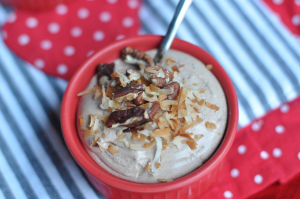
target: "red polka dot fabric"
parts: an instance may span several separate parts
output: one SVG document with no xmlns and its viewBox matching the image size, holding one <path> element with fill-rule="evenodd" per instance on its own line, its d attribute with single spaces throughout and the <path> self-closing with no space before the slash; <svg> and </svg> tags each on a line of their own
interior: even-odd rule
<svg viewBox="0 0 300 199">
<path fill-rule="evenodd" d="M 284 183 L 291 179 L 300 172 L 300 143 L 299 145 L 300 135 L 299 117 L 300 109 L 300 96 L 293 101 L 282 105 L 277 109 L 270 112 L 265 116 L 254 121 L 248 126 L 240 130 L 237 135 L 232 147 L 224 162 L 223 167 L 217 180 L 210 190 L 206 192 L 204 198 L 246 198 L 264 189 L 277 182 Z M 297 195 L 300 197 L 300 193 Z"/>
<path fill-rule="evenodd" d="M 19 56 L 41 70 L 48 74 L 66 79 L 70 79 L 77 68 L 92 54 L 97 50 L 114 41 L 129 36 L 137 35 L 140 25 L 139 23 L 138 12 L 141 2 L 140 0 L 125 0 L 121 1 L 111 0 L 99 0 L 95 1 L 83 0 L 78 0 L 67 5 L 63 4 L 59 4 L 52 10 L 37 13 L 22 11 L 20 10 L 10 15 L 7 22 L 2 28 L 3 38 L 8 47 L 12 50 Z"/>
<path fill-rule="evenodd" d="M 263 0 L 280 18 L 280 19 L 290 31 L 294 34 L 298 36 L 300 36 L 300 0 Z"/>
</svg>

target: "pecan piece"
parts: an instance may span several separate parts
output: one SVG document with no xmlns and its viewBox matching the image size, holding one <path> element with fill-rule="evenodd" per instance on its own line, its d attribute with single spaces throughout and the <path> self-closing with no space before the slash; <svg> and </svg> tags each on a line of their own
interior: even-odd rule
<svg viewBox="0 0 300 199">
<path fill-rule="evenodd" d="M 99 85 L 105 85 L 108 81 L 109 79 L 110 81 L 111 77 L 110 75 L 114 72 L 114 68 L 115 64 L 114 62 L 110 63 L 106 63 L 100 64 L 97 66 L 97 71 L 96 69 L 97 75 L 97 81 Z"/>
<path fill-rule="evenodd" d="M 136 99 L 139 93 L 139 92 L 144 91 L 144 86 L 141 84 L 137 85 L 133 85 L 125 87 L 122 88 L 113 92 L 114 97 L 116 101 L 121 102 L 125 101 L 132 100 Z"/>
<path fill-rule="evenodd" d="M 135 98 L 133 102 L 134 102 L 135 105 L 139 105 L 138 106 L 143 104 L 146 103 L 146 100 L 143 99 L 143 92 L 140 92 L 136 98 Z"/>
<path fill-rule="evenodd" d="M 153 104 L 151 108 L 150 109 L 149 116 L 152 120 L 153 119 L 159 110 L 160 108 L 160 103 L 156 101 L 157 102 L 153 102 Z"/>
<path fill-rule="evenodd" d="M 146 53 L 141 51 L 137 49 L 135 49 L 131 47 L 125 47 L 121 52 L 121 57 L 123 61 L 129 64 L 133 64 L 149 66 L 153 66 L 153 61 L 151 57 L 147 54 Z"/>
<path fill-rule="evenodd" d="M 149 122 L 149 116 L 146 110 L 140 107 L 134 107 L 126 110 L 120 110 L 112 112 L 109 117 L 105 124 L 107 127 L 111 128 L 115 128 L 119 126 L 123 126 L 131 128 L 134 127 L 138 126 L 147 122 L 148 120 Z"/>
<path fill-rule="evenodd" d="M 164 89 L 173 89 L 174 92 L 171 94 L 167 95 L 167 98 L 165 99 L 171 100 L 175 100 L 179 94 L 180 88 L 180 84 L 177 82 L 173 82 L 169 84 L 164 87 Z"/>
<path fill-rule="evenodd" d="M 144 77 L 148 80 L 152 82 L 151 83 L 158 87 L 162 87 L 169 83 L 172 79 L 173 78 L 169 70 L 163 67 L 159 66 L 150 66 L 145 69 Z"/>
</svg>

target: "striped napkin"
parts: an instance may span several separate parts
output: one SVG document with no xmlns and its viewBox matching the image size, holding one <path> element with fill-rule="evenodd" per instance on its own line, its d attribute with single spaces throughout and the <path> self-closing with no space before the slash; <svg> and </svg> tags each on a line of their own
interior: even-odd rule
<svg viewBox="0 0 300 199">
<path fill-rule="evenodd" d="M 67 6 L 61 4 L 51 11 L 56 17 L 47 19 L 47 12 L 34 15 L 20 11 L 13 13 L 0 5 L 0 24 L 4 24 L 1 34 L 4 41 L 0 40 L 1 93 L 0 100 L 0 117 L 1 125 L 0 144 L 1 148 L 0 155 L 1 168 L 0 173 L 0 198 L 104 198 L 93 189 L 69 153 L 62 139 L 59 118 L 59 109 L 63 93 L 67 82 L 44 74 L 36 69 L 42 70 L 50 74 L 68 79 L 83 60 L 102 45 L 107 35 L 111 36 L 111 41 L 121 37 L 121 32 L 109 34 L 97 28 L 104 24 L 107 28 L 115 15 L 108 15 L 87 5 L 95 5 L 98 1 L 80 0 Z M 239 122 L 240 130 L 217 182 L 203 197 L 212 198 L 245 198 L 259 192 L 261 197 L 267 196 L 261 193 L 274 183 L 286 183 L 299 172 L 299 149 L 296 143 L 300 141 L 297 113 L 299 112 L 300 76 L 300 48 L 294 35 L 282 23 L 283 17 L 279 18 L 272 11 L 275 7 L 293 4 L 293 10 L 298 10 L 298 1 L 277 0 L 269 1 L 253 0 L 249 1 L 227 0 L 222 1 L 212 0 L 195 1 L 190 8 L 178 32 L 177 36 L 203 48 L 218 60 L 230 76 L 238 94 L 240 115 Z M 164 34 L 173 14 L 178 1 L 147 1 L 141 6 L 138 1 L 103 0 L 103 5 L 112 6 L 122 5 L 128 12 L 122 12 L 122 16 L 116 22 L 125 30 L 132 30 L 128 35 L 135 34 L 138 27 L 138 21 L 134 14 L 139 14 L 141 22 L 141 34 Z M 84 32 L 85 20 L 93 16 L 99 25 L 95 27 L 87 23 L 90 32 Z M 7 46 L 26 61 L 21 60 L 7 49 Z M 57 44 L 56 35 L 60 38 L 61 43 Z M 49 57 L 45 53 L 50 51 L 53 56 Z M 131 13 L 132 20 L 125 19 Z M 88 38 L 89 44 L 82 44 Z M 50 37 L 42 38 L 45 34 Z M 278 195 L 283 196 L 282 190 Z M 298 28 L 297 22 L 293 25 Z"/>
</svg>

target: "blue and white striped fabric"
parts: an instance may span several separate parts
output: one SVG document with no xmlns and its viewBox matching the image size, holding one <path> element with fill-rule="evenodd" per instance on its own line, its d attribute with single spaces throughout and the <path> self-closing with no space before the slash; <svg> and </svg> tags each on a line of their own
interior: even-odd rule
<svg viewBox="0 0 300 199">
<path fill-rule="evenodd" d="M 0 39 L 0 87 L 1 91 L 0 100 L 0 150 L 0 198 L 16 199 L 29 198 L 90 198 L 104 198 L 89 183 L 66 148 L 61 132 L 59 116 L 61 100 L 67 83 L 63 80 L 48 76 L 18 58 L 6 47 L 2 39 Z M 279 21 L 260 1 L 252 0 L 247 1 L 233 0 L 195 0 L 188 12 L 178 32 L 177 37 L 202 47 L 211 54 L 221 63 L 232 79 L 238 95 L 240 112 L 239 126 L 243 127 L 251 121 L 283 103 L 296 97 L 300 92 L 300 47 L 295 38 L 283 27 Z M 171 19 L 178 1 L 168 0 L 163 1 L 153 0 L 145 0 L 140 12 L 142 24 L 141 34 L 164 34 Z M 4 24 L 9 12 L 7 8 L 0 5 L 0 26 Z"/>
</svg>

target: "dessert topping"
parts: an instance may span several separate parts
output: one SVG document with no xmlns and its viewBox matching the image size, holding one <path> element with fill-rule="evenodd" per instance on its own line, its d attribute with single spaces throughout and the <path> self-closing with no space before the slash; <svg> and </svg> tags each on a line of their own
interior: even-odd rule
<svg viewBox="0 0 300 199">
<path fill-rule="evenodd" d="M 92 89 L 86 90 L 78 94 L 79 96 L 94 93 L 99 99 L 102 94 L 100 109 L 101 107 L 107 115 L 101 117 L 90 114 L 90 122 L 87 126 L 89 130 L 82 127 L 85 137 L 90 135 L 99 133 L 99 126 L 106 125 L 101 127 L 103 131 L 102 136 L 108 128 L 113 128 L 122 127 L 123 129 L 117 131 L 115 140 L 124 142 L 125 146 L 133 150 L 145 150 L 156 146 L 155 157 L 147 164 L 145 168 L 150 174 L 155 174 L 157 169 L 162 166 L 160 162 L 161 152 L 172 144 L 181 149 L 184 145 L 188 145 L 191 150 L 197 149 L 197 141 L 203 137 L 203 134 L 194 134 L 188 130 L 204 120 L 198 115 L 206 108 L 218 111 L 218 106 L 205 101 L 204 97 L 205 89 L 200 89 L 197 84 L 189 85 L 184 82 L 181 84 L 172 80 L 175 75 L 180 72 L 176 64 L 172 67 L 173 71 L 172 73 L 167 69 L 161 66 L 153 66 L 153 60 L 145 53 L 127 46 L 121 52 L 122 58 L 126 63 L 135 64 L 144 64 L 145 68 L 138 72 L 132 69 L 127 70 L 125 74 L 113 72 L 114 64 L 100 64 L 98 67 L 98 77 L 106 76 L 105 82 L 99 80 L 102 87 L 96 86 Z M 95 135 L 92 146 L 98 145 L 101 151 L 107 150 L 113 155 L 118 152 L 117 148 L 110 144 L 104 143 L 102 139 Z M 205 126 L 208 131 L 212 131 L 216 128 L 216 124 L 206 121 Z M 123 136 L 130 131 L 133 142 L 138 142 L 129 144 L 127 139 Z M 81 126 L 85 125 L 82 114 L 79 118 Z M 170 58 L 167 61 L 169 66 L 176 62 Z M 180 65 L 179 68 L 183 67 L 185 65 Z"/>
<path fill-rule="evenodd" d="M 170 82 L 173 78 L 169 70 L 163 67 L 159 66 L 150 66 L 152 67 L 147 67 L 145 68 L 145 72 L 144 76 L 147 80 L 151 81 L 152 84 L 159 87 L 163 87 Z"/>
<path fill-rule="evenodd" d="M 141 51 L 137 49 L 135 49 L 131 47 L 125 47 L 121 52 L 121 57 L 123 61 L 129 64 L 134 64 L 148 66 L 153 66 L 153 61 L 151 57 L 147 54 L 146 53 Z"/>
</svg>

